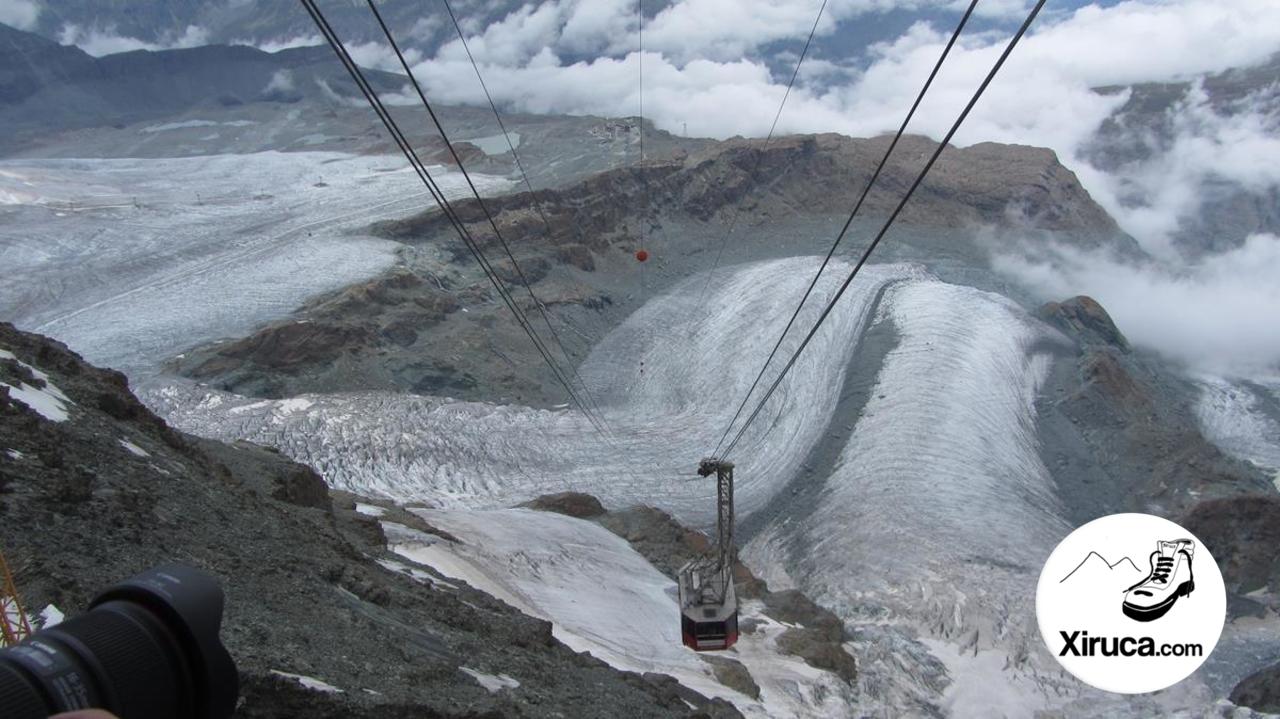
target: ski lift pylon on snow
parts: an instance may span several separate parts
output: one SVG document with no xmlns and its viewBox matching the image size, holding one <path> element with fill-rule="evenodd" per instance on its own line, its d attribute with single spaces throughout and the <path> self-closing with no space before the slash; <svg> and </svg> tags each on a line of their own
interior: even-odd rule
<svg viewBox="0 0 1280 719">
<path fill-rule="evenodd" d="M 678 577 L 682 640 L 685 645 L 697 651 L 723 650 L 732 646 L 738 640 L 738 611 L 733 576 L 734 549 L 733 544 L 733 463 L 710 457 L 701 461 L 698 470 L 699 476 L 706 477 L 715 474 L 717 481 L 717 543 L 712 553 L 692 560 L 681 568 Z"/>
</svg>

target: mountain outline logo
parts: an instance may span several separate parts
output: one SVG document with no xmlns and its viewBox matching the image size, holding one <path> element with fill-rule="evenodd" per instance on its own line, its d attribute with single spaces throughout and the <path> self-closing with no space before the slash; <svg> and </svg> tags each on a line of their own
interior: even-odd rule
<svg viewBox="0 0 1280 719">
<path fill-rule="evenodd" d="M 1108 561 L 1105 557 L 1096 551 L 1091 550 L 1087 556 L 1066 576 L 1061 579 L 1060 583 L 1068 580 L 1085 566 L 1091 558 L 1095 557 L 1104 563 L 1109 570 L 1115 570 L 1118 566 L 1127 563 L 1136 574 L 1142 572 L 1129 556 L 1125 556 L 1113 563 Z"/>
</svg>

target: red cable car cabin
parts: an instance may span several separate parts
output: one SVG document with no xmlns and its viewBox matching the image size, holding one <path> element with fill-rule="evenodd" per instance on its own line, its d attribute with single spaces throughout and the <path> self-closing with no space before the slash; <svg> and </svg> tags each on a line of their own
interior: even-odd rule
<svg viewBox="0 0 1280 719">
<path fill-rule="evenodd" d="M 709 651 L 729 649 L 738 639 L 738 612 L 733 582 L 727 567 L 722 571 L 714 565 L 718 562 L 705 558 L 690 563 L 680 570 L 679 595 L 681 610 L 681 630 L 683 644 L 697 651 Z"/>
<path fill-rule="evenodd" d="M 698 475 L 705 477 L 714 472 L 717 477 L 717 552 L 694 559 L 680 569 L 678 580 L 682 643 L 697 651 L 725 650 L 732 646 L 738 639 L 738 610 L 732 574 L 733 553 L 733 463 L 714 459 L 704 459 L 700 464 Z"/>
</svg>

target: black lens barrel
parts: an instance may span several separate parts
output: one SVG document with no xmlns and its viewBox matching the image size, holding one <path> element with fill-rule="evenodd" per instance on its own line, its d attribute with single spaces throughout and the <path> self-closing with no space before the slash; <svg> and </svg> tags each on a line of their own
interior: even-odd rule
<svg viewBox="0 0 1280 719">
<path fill-rule="evenodd" d="M 97 596 L 87 613 L 40 632 L 18 646 L 0 653 L 0 715 L 8 719 L 43 719 L 53 713 L 90 707 L 108 709 L 123 719 L 170 719 L 177 716 L 199 719 L 224 719 L 232 714 L 238 693 L 238 678 L 234 664 L 218 637 L 224 600 L 221 589 L 211 575 L 180 565 L 165 565 L 122 582 Z"/>
</svg>

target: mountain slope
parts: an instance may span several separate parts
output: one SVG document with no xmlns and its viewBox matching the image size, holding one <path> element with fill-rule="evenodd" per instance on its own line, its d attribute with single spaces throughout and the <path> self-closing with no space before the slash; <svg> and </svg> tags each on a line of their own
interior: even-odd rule
<svg viewBox="0 0 1280 719">
<path fill-rule="evenodd" d="M 460 717 L 547 714 L 609 716 L 734 716 L 736 712 L 724 702 L 709 702 L 663 678 L 620 673 L 588 656 L 574 653 L 552 638 L 550 623 L 530 618 L 470 586 L 445 581 L 425 567 L 411 568 L 387 552 L 380 525 L 344 500 L 333 503 L 316 473 L 259 447 L 218 445 L 173 431 L 133 398 L 122 375 L 88 366 L 62 345 L 0 325 L 0 537 L 25 603 L 34 609 L 53 602 L 69 614 L 81 610 L 93 593 L 122 578 L 164 561 L 183 561 L 218 575 L 228 595 L 222 634 L 241 671 L 244 701 L 238 717 Z M 307 690 L 277 672 L 312 677 L 342 689 L 341 694 Z M 481 678 L 514 676 L 519 686 L 491 690 Z M 419 531 L 437 531 L 418 520 Z"/>
</svg>

